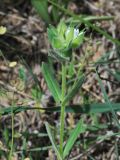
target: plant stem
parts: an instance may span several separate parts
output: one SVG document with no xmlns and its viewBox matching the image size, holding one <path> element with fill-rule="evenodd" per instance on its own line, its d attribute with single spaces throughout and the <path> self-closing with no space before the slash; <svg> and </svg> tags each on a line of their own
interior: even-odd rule
<svg viewBox="0 0 120 160">
<path fill-rule="evenodd" d="M 66 88 L 66 69 L 65 64 L 62 64 L 62 89 L 61 104 L 61 108 L 60 123 L 60 151 L 62 158 L 63 156 L 63 149 L 64 135 L 64 128 L 65 114 L 65 104 L 63 102 L 65 96 Z"/>
</svg>

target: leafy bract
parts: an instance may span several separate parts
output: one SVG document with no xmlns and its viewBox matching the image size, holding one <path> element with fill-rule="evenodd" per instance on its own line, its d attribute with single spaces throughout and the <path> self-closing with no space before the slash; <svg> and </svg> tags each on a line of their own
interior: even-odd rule
<svg viewBox="0 0 120 160">
<path fill-rule="evenodd" d="M 52 72 L 50 65 L 46 63 L 42 63 L 42 72 L 45 79 L 47 83 L 48 87 L 52 94 L 56 102 L 60 102 L 61 98 L 61 91 L 58 83 L 53 74 L 53 70 Z"/>
</svg>

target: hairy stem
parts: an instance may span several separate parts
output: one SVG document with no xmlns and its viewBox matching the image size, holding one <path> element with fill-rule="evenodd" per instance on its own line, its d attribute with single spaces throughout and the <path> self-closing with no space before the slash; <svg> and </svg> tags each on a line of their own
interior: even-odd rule
<svg viewBox="0 0 120 160">
<path fill-rule="evenodd" d="M 65 96 L 66 88 L 66 68 L 64 64 L 62 64 L 62 89 L 61 104 L 61 108 L 60 123 L 60 151 L 62 158 L 63 156 L 63 150 L 64 136 L 64 129 L 65 115 L 65 104 L 63 102 Z"/>
</svg>

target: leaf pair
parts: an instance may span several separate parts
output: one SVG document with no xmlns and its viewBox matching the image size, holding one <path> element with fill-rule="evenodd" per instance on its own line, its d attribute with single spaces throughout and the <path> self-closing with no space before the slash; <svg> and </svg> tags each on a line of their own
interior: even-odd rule
<svg viewBox="0 0 120 160">
<path fill-rule="evenodd" d="M 63 154 L 63 158 L 62 158 L 58 148 L 53 137 L 52 132 L 50 128 L 50 124 L 49 126 L 48 122 L 45 123 L 46 129 L 51 142 L 57 156 L 58 160 L 62 160 L 66 158 L 66 156 L 68 156 L 70 152 L 70 151 L 72 148 L 76 140 L 79 135 L 80 134 L 85 132 L 87 128 L 88 127 L 84 124 L 82 119 L 80 120 L 79 121 L 76 126 L 73 130 L 70 135 L 70 137 L 69 137 L 64 149 Z"/>
<path fill-rule="evenodd" d="M 50 64 L 44 63 L 42 65 L 42 72 L 47 83 L 48 87 L 52 94 L 54 98 L 57 103 L 61 101 L 61 92 L 60 87 L 54 76 L 54 74 L 51 68 Z M 69 101 L 74 97 L 81 87 L 85 79 L 85 77 L 83 74 L 81 77 L 80 75 L 77 81 L 70 91 L 69 92 L 65 97 L 63 103 L 65 104 Z"/>
</svg>

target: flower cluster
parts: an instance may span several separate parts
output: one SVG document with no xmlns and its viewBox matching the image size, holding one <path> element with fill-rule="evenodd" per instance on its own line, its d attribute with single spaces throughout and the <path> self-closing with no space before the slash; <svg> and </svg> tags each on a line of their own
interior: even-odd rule
<svg viewBox="0 0 120 160">
<path fill-rule="evenodd" d="M 56 28 L 52 26 L 49 27 L 47 31 L 48 33 L 48 38 L 50 42 L 52 47 L 57 54 L 59 54 L 60 57 L 67 58 L 71 57 L 72 51 L 72 49 L 79 47 L 80 45 L 83 41 L 84 37 L 84 33 L 83 31 L 79 32 L 79 29 L 77 29 L 71 26 L 67 27 L 65 23 L 64 22 L 60 22 L 58 26 L 56 27 L 58 28 Z"/>
</svg>

